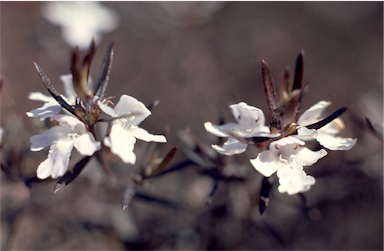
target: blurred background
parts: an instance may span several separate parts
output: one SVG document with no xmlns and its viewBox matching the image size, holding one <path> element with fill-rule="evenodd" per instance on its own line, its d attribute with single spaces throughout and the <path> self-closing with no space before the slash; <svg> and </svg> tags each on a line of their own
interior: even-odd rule
<svg viewBox="0 0 384 251">
<path fill-rule="evenodd" d="M 63 39 L 61 27 L 48 19 L 46 2 L 0 2 L 1 46 L 1 127 L 4 131 L 1 146 L 1 250 L 110 250 L 161 249 L 260 249 L 383 250 L 383 142 L 367 128 L 365 117 L 382 130 L 383 122 L 383 2 L 101 2 L 114 16 L 115 26 L 101 35 L 90 75 L 96 80 L 107 46 L 114 41 L 115 54 L 107 96 L 116 96 L 115 101 L 123 94 L 128 94 L 149 105 L 157 99 L 159 104 L 141 125 L 150 132 L 167 134 L 168 144 L 138 143 L 135 151 L 139 157 L 136 166 L 124 165 L 119 159 L 111 157 L 110 164 L 118 179 L 108 179 L 96 161 L 90 163 L 75 181 L 57 194 L 53 194 L 54 180 L 32 183 L 38 164 L 47 157 L 47 151 L 29 152 L 29 137 L 44 130 L 44 123 L 36 118 L 27 118 L 26 112 L 41 106 L 39 102 L 28 100 L 28 94 L 33 91 L 47 93 L 32 63 L 36 62 L 42 67 L 57 89 L 63 91 L 59 76 L 68 73 L 72 47 Z M 238 156 L 222 158 L 222 171 L 240 179 L 220 181 L 214 194 L 206 201 L 214 183 L 212 176 L 202 175 L 201 168 L 194 165 L 147 182 L 136 188 L 138 192 L 126 210 L 122 210 L 121 199 L 133 176 L 147 165 L 149 152 L 163 156 L 175 145 L 179 149 L 170 165 L 181 163 L 190 157 L 182 140 L 188 128 L 201 143 L 209 147 L 217 139 L 205 131 L 203 124 L 207 121 L 218 123 L 219 119 L 233 120 L 228 105 L 242 101 L 267 111 L 261 76 L 261 59 L 267 60 L 276 84 L 280 83 L 285 66 L 290 67 L 293 76 L 296 58 L 301 50 L 305 51 L 304 79 L 309 86 L 301 106 L 306 109 L 320 100 L 332 101 L 329 113 L 343 106 L 350 108 L 342 117 L 347 128 L 342 136 L 358 138 L 357 146 L 346 152 L 332 152 L 306 171 L 316 178 L 316 183 L 306 195 L 308 209 L 304 210 L 299 196 L 279 195 L 276 184 L 272 189 L 270 206 L 262 216 L 258 210 L 258 196 L 262 178 L 249 163 L 249 159 L 256 157 L 257 153 L 250 151 Z M 110 17 L 94 14 L 99 23 L 106 23 Z M 79 160 L 74 150 L 72 162 Z"/>
</svg>

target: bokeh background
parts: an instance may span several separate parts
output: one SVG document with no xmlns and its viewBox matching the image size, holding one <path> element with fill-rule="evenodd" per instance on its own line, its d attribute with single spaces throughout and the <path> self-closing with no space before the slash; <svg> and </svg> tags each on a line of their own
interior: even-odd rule
<svg viewBox="0 0 384 251">
<path fill-rule="evenodd" d="M 96 79 L 106 47 L 114 40 L 115 54 L 108 95 L 119 97 L 123 94 L 131 95 L 147 104 L 159 99 L 159 104 L 142 126 L 153 133 L 167 133 L 168 143 L 162 145 L 138 144 L 136 149 L 139 159 L 135 166 L 124 165 L 116 158 L 111 158 L 112 169 L 119 179 L 110 181 L 96 162 L 91 162 L 75 181 L 57 194 L 53 194 L 54 180 L 30 182 L 39 163 L 46 158 L 47 150 L 33 154 L 29 150 L 29 136 L 43 131 L 43 122 L 29 118 L 24 113 L 40 106 L 39 102 L 28 100 L 27 95 L 33 91 L 46 92 L 31 62 L 38 62 L 57 88 L 62 91 L 59 75 L 68 73 L 71 48 L 62 38 L 60 28 L 42 17 L 43 2 L 0 2 L 1 46 L 1 126 L 5 131 L 1 149 L 1 250 L 40 250 L 207 249 L 260 249 L 383 250 L 383 142 L 372 134 L 365 124 L 365 116 L 382 129 L 383 121 L 383 2 L 102 2 L 105 6 L 115 12 L 119 19 L 119 27 L 104 35 L 96 54 L 91 73 Z M 148 153 L 153 150 L 164 156 L 174 145 L 180 148 L 170 165 L 186 160 L 180 135 L 188 127 L 203 144 L 208 146 L 217 141 L 202 127 L 205 121 L 233 120 L 228 105 L 242 101 L 267 111 L 261 78 L 261 58 L 269 64 L 276 84 L 280 82 L 284 68 L 294 69 L 296 57 L 301 50 L 305 50 L 305 79 L 309 86 L 303 101 L 304 109 L 321 100 L 332 101 L 329 113 L 343 106 L 349 106 L 349 111 L 341 116 L 347 126 L 343 136 L 358 138 L 358 144 L 348 152 L 333 152 L 307 170 L 318 182 L 305 194 L 310 210 L 304 211 L 299 197 L 278 193 L 275 185 L 271 193 L 271 204 L 262 216 L 259 212 L 257 203 L 261 177 L 247 161 L 258 153 L 248 151 L 240 156 L 225 158 L 225 172 L 241 177 L 240 182 L 221 182 L 207 205 L 206 200 L 212 185 L 212 179 L 199 173 L 193 166 L 147 182 L 137 189 L 142 193 L 164 199 L 160 202 L 143 196 L 134 198 L 128 209 L 122 211 L 121 200 L 124 189 L 135 174 L 148 163 Z M 79 159 L 74 152 L 74 162 Z"/>
</svg>

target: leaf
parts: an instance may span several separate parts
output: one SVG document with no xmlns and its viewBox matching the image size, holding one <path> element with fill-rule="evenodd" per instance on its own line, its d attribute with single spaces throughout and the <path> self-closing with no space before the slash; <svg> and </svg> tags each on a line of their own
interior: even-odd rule
<svg viewBox="0 0 384 251">
<path fill-rule="evenodd" d="M 304 66 L 304 51 L 301 51 L 296 61 L 296 65 L 294 79 L 292 90 L 292 91 L 296 90 L 300 90 L 303 89 L 303 84 Z"/>
<path fill-rule="evenodd" d="M 174 165 L 167 169 L 163 171 L 158 173 L 159 174 L 149 176 L 144 178 L 150 178 L 159 177 L 170 173 L 176 171 L 183 169 L 189 166 L 197 164 L 192 160 L 188 159 L 186 160 L 181 162 L 175 165 Z"/>
<path fill-rule="evenodd" d="M 100 100 L 102 101 L 104 98 L 106 90 L 108 85 L 110 73 L 112 65 L 113 57 L 114 53 L 113 46 L 113 42 L 109 47 L 106 53 L 104 58 L 102 67 L 97 82 L 96 87 L 94 91 L 94 95 L 98 98 L 93 102 L 96 103 Z"/>
<path fill-rule="evenodd" d="M 156 196 L 141 192 L 137 192 L 134 194 L 134 198 L 140 199 L 149 202 L 159 204 L 159 205 L 175 209 L 180 209 L 180 205 L 177 204 L 177 203 L 165 198 L 158 197 Z"/>
<path fill-rule="evenodd" d="M 127 209 L 131 203 L 134 196 L 136 192 L 135 189 L 135 187 L 133 182 L 131 182 L 125 189 L 123 193 L 122 204 L 122 206 L 123 210 Z"/>
<path fill-rule="evenodd" d="M 213 179 L 213 182 L 212 187 L 206 199 L 206 203 L 207 205 L 211 203 L 214 193 L 216 192 L 219 184 L 219 180 L 217 179 Z"/>
<path fill-rule="evenodd" d="M 76 115 L 74 108 L 65 101 L 56 90 L 51 83 L 51 82 L 47 76 L 45 74 L 41 67 L 39 66 L 34 62 L 35 67 L 37 70 L 44 84 L 48 91 L 55 100 L 65 109 L 77 117 L 81 120 L 81 118 Z"/>
<path fill-rule="evenodd" d="M 56 184 L 54 189 L 54 193 L 58 192 L 69 184 L 76 178 L 78 177 L 78 176 L 82 171 L 93 156 L 93 155 L 89 156 L 86 156 L 77 163 L 76 164 L 73 168 L 73 169 L 67 172 L 60 178 Z"/>
<path fill-rule="evenodd" d="M 208 147 L 201 142 L 191 130 L 187 128 L 179 133 L 180 138 L 184 144 L 183 151 L 184 155 L 190 160 L 200 166 L 205 167 L 211 167 L 215 166 L 218 159 L 216 152 L 212 148 Z"/>
<path fill-rule="evenodd" d="M 292 120 L 297 121 L 298 117 L 298 114 L 300 110 L 303 95 L 304 89 L 304 85 L 303 81 L 304 75 L 304 51 L 301 51 L 296 61 L 294 80 L 292 89 L 292 94 L 294 94 L 293 92 L 298 92 L 294 98 L 292 98 L 291 103 Z"/>
<path fill-rule="evenodd" d="M 290 81 L 289 83 L 290 73 L 289 68 L 285 68 L 281 84 L 279 90 L 279 96 L 280 104 L 285 104 L 288 100 L 289 102 L 290 89 L 289 91 Z"/>
<path fill-rule="evenodd" d="M 168 165 L 170 162 L 174 157 L 177 151 L 177 147 L 173 147 L 167 154 L 163 159 L 159 165 L 157 165 L 157 167 L 152 170 L 151 171 L 149 175 L 144 177 L 144 178 L 157 176 L 157 175 L 161 174 Z"/>
<path fill-rule="evenodd" d="M 250 144 L 258 144 L 269 140 L 272 138 L 264 137 L 252 137 L 248 138 L 245 138 L 247 143 Z"/>
<path fill-rule="evenodd" d="M 272 186 L 272 185 L 269 181 L 268 177 L 263 177 L 260 193 L 259 200 L 259 210 L 260 214 L 263 214 L 268 206 L 269 206 L 269 196 Z"/>
<path fill-rule="evenodd" d="M 372 134 L 382 141 L 384 141 L 384 133 L 383 128 L 377 125 L 372 124 L 372 122 L 367 118 L 365 118 L 367 126 L 368 126 L 368 128 Z"/>
<path fill-rule="evenodd" d="M 347 110 L 349 109 L 345 107 L 343 107 L 337 110 L 333 113 L 327 117 L 317 122 L 307 126 L 305 126 L 309 129 L 315 129 L 317 130 L 321 128 L 326 125 L 332 121 L 337 118 Z"/>
<path fill-rule="evenodd" d="M 270 127 L 272 132 L 274 132 L 281 129 L 281 118 L 279 106 L 277 99 L 276 100 L 275 90 L 273 82 L 271 73 L 269 67 L 263 59 L 262 61 L 262 75 L 264 87 L 265 92 L 268 106 L 271 114 L 270 123 Z"/>
<path fill-rule="evenodd" d="M 88 79 L 91 62 L 94 56 L 95 52 L 95 44 L 93 40 L 87 54 L 84 58 L 81 67 L 79 67 L 79 50 L 77 46 L 72 53 L 71 64 L 71 70 L 73 78 L 73 84 L 75 91 L 78 96 L 84 103 L 88 104 L 93 97 L 93 93 L 89 90 L 88 83 Z"/>
</svg>

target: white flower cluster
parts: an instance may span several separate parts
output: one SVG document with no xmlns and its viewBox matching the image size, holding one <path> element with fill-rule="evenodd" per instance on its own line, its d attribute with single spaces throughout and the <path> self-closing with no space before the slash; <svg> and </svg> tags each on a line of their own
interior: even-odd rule
<svg viewBox="0 0 384 251">
<path fill-rule="evenodd" d="M 215 145 L 211 146 L 220 153 L 226 155 L 232 155 L 241 153 L 245 151 L 247 147 L 247 143 L 241 142 L 239 138 L 263 137 L 270 138 L 271 142 L 268 149 L 259 153 L 255 159 L 251 159 L 250 161 L 254 168 L 264 176 L 269 177 L 276 172 L 279 182 L 278 190 L 282 193 L 286 192 L 290 195 L 307 191 L 315 183 L 315 179 L 304 171 L 304 167 L 313 165 L 320 159 L 327 155 L 327 151 L 323 149 L 316 151 L 311 150 L 305 146 L 306 142 L 315 140 L 324 147 L 330 150 L 349 150 L 355 145 L 356 139 L 338 137 L 337 135 L 344 127 L 342 120 L 337 118 L 319 129 L 310 129 L 306 127 L 323 119 L 323 112 L 330 104 L 330 102 L 324 101 L 320 101 L 302 114 L 297 121 L 297 134 L 282 135 L 279 133 L 271 133 L 270 129 L 264 125 L 265 119 L 262 110 L 242 102 L 229 106 L 238 123 L 229 123 L 222 125 L 214 125 L 210 122 L 206 122 L 204 125 L 207 131 L 219 137 L 225 137 L 229 139 L 221 146 Z"/>
<path fill-rule="evenodd" d="M 37 117 L 43 120 L 49 117 L 52 121 L 56 121 L 59 123 L 42 134 L 32 136 L 30 140 L 32 151 L 39 151 L 49 146 L 48 158 L 40 164 L 37 170 L 37 177 L 41 179 L 50 177 L 55 178 L 63 176 L 67 170 L 70 157 L 73 147 L 77 149 L 80 154 L 87 156 L 91 156 L 101 148 L 101 143 L 95 139 L 95 135 L 91 133 L 87 125 L 76 117 L 70 114 L 59 114 L 63 109 L 54 98 L 38 92 L 34 92 L 29 95 L 30 99 L 44 102 L 43 106 L 26 113 L 30 117 Z M 133 151 L 136 139 L 147 141 L 162 142 L 166 142 L 166 138 L 162 135 L 152 135 L 138 125 L 151 114 L 144 104 L 131 96 L 126 95 L 122 95 L 119 101 L 113 108 L 104 103 L 99 101 L 98 105 L 101 111 L 110 116 L 111 122 L 110 129 L 102 141 L 104 145 L 110 148 L 113 153 L 117 155 L 126 163 L 134 164 L 137 159 Z M 73 87 L 71 75 L 65 75 L 60 78 L 63 82 L 67 97 L 61 96 L 69 105 L 75 105 L 76 101 L 76 95 Z"/>
</svg>

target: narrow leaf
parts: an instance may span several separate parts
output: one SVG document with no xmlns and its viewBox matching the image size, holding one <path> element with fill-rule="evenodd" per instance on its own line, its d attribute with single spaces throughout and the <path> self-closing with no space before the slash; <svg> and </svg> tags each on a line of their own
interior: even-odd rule
<svg viewBox="0 0 384 251">
<path fill-rule="evenodd" d="M 193 165 L 197 164 L 192 160 L 188 159 L 182 162 L 172 166 L 170 168 L 163 170 L 165 171 L 160 172 L 155 175 L 151 175 L 151 176 L 145 178 L 150 178 L 159 177 L 176 171 L 181 170 L 192 165 Z"/>
<path fill-rule="evenodd" d="M 268 206 L 269 206 L 269 196 L 272 186 L 270 182 L 269 181 L 268 177 L 263 177 L 260 193 L 259 200 L 259 210 L 260 214 L 263 214 Z"/>
<path fill-rule="evenodd" d="M 175 209 L 179 209 L 180 207 L 177 203 L 165 198 L 158 197 L 156 196 L 141 192 L 137 192 L 134 194 L 134 198 L 140 199 L 149 202 L 159 204 L 159 205 Z"/>
<path fill-rule="evenodd" d="M 262 61 L 262 75 L 264 87 L 265 92 L 268 106 L 271 114 L 270 123 L 270 127 L 272 132 L 274 132 L 281 129 L 281 118 L 279 106 L 278 102 L 276 98 L 274 85 L 273 82 L 271 73 L 269 67 L 263 59 Z"/>
<path fill-rule="evenodd" d="M 130 183 L 125 189 L 123 193 L 122 204 L 122 206 L 123 210 L 127 209 L 131 203 L 136 191 L 135 192 L 135 187 L 133 182 Z"/>
<path fill-rule="evenodd" d="M 78 177 L 78 176 L 82 171 L 85 167 L 88 162 L 89 162 L 93 155 L 91 156 L 87 156 L 82 159 L 75 165 L 73 169 L 65 173 L 64 176 L 61 177 L 56 184 L 54 189 L 54 193 L 58 192 L 69 184 L 76 178 Z"/>
<path fill-rule="evenodd" d="M 317 130 L 321 128 L 326 125 L 332 121 L 337 118 L 347 110 L 349 108 L 343 107 L 337 110 L 333 113 L 327 117 L 317 122 L 307 126 L 305 126 L 309 129 L 315 129 Z"/>
<path fill-rule="evenodd" d="M 56 90 L 51 83 L 51 82 L 47 76 L 45 74 L 41 67 L 39 66 L 34 62 L 35 67 L 37 70 L 45 86 L 53 98 L 65 109 L 69 112 L 78 117 L 75 112 L 74 108 L 65 101 Z"/>
<path fill-rule="evenodd" d="M 73 78 L 73 83 L 75 91 L 79 98 L 85 103 L 89 103 L 89 101 L 92 97 L 92 93 L 89 89 L 88 84 L 88 78 L 90 67 L 91 61 L 94 55 L 95 51 L 95 45 L 93 40 L 87 54 L 84 58 L 81 67 L 79 65 L 79 61 L 80 53 L 78 47 L 75 48 L 72 54 L 71 63 L 71 70 Z"/>
<path fill-rule="evenodd" d="M 219 180 L 217 179 L 213 179 L 213 182 L 212 187 L 206 199 L 206 203 L 208 206 L 211 202 L 214 194 L 217 190 L 219 184 Z"/>
<path fill-rule="evenodd" d="M 100 100 L 102 101 L 104 98 L 106 90 L 108 85 L 113 58 L 114 53 L 113 46 L 113 42 L 109 47 L 106 53 L 104 58 L 103 63 L 100 74 L 99 75 L 94 93 L 94 95 L 98 98 L 94 101 L 96 102 Z"/>
<path fill-rule="evenodd" d="M 281 84 L 279 90 L 279 96 L 280 104 L 285 104 L 289 98 L 289 97 L 290 89 L 289 91 L 290 84 L 289 80 L 290 76 L 289 68 L 285 68 Z"/>
<path fill-rule="evenodd" d="M 168 165 L 170 162 L 174 157 L 177 151 L 177 147 L 173 147 L 163 159 L 159 165 L 155 168 L 152 171 L 148 176 L 155 176 L 163 172 L 164 172 L 164 170 Z"/>
<path fill-rule="evenodd" d="M 368 128 L 372 134 L 376 136 L 376 137 L 382 141 L 384 141 L 384 133 L 383 128 L 377 125 L 372 124 L 372 122 L 367 118 L 365 118 L 367 126 L 368 126 Z"/>
<path fill-rule="evenodd" d="M 301 90 L 303 87 L 303 83 L 304 65 L 304 51 L 301 51 L 296 61 L 296 65 L 294 79 L 292 90 L 292 91 L 297 90 Z"/>
<path fill-rule="evenodd" d="M 294 79 L 292 90 L 292 92 L 298 91 L 299 92 L 297 96 L 293 99 L 292 100 L 291 107 L 293 108 L 292 111 L 292 117 L 295 122 L 298 118 L 298 113 L 301 107 L 302 100 L 304 89 L 304 85 L 303 81 L 304 75 L 304 51 L 301 51 L 296 61 L 296 63 Z"/>
<path fill-rule="evenodd" d="M 245 138 L 248 145 L 249 144 L 258 144 L 269 140 L 272 138 L 264 137 L 252 137 L 248 138 Z"/>
</svg>

